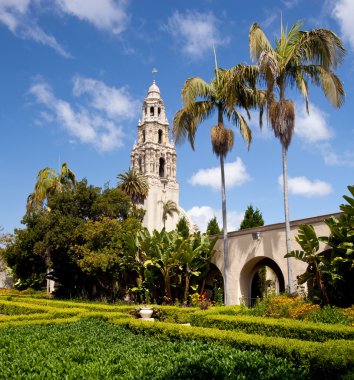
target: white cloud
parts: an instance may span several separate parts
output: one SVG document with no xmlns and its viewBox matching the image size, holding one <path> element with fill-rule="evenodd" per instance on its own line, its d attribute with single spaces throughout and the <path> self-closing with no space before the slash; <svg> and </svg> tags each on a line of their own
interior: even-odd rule
<svg viewBox="0 0 354 380">
<path fill-rule="evenodd" d="M 122 146 L 124 135 L 122 127 L 119 123 L 124 119 L 128 118 L 127 114 L 115 113 L 109 108 L 100 107 L 95 104 L 95 99 L 93 96 L 93 103 L 86 106 L 81 105 L 73 106 L 69 102 L 56 98 L 52 90 L 48 84 L 41 80 L 31 87 L 29 93 L 34 96 L 37 102 L 45 106 L 50 115 L 46 112 L 46 118 L 52 116 L 58 124 L 62 126 L 71 136 L 82 143 L 93 145 L 98 151 L 108 151 L 118 147 Z M 113 93 L 125 94 L 127 99 L 123 99 L 126 102 L 136 103 L 125 90 L 112 88 L 99 81 L 92 80 L 88 78 L 81 78 L 81 81 L 90 83 L 89 92 L 94 92 L 94 85 L 96 84 L 98 89 L 97 93 L 103 96 L 107 93 Z M 132 112 L 129 117 L 134 117 L 137 115 Z M 82 93 L 78 92 L 77 97 Z"/>
<path fill-rule="evenodd" d="M 7 26 L 12 33 L 18 37 L 25 39 L 29 39 L 50 47 L 65 58 L 69 58 L 71 57 L 70 53 L 57 42 L 55 38 L 42 30 L 35 22 L 35 18 L 30 11 L 30 5 L 35 1 L 27 0 L 2 0 L 0 3 L 0 22 Z"/>
<path fill-rule="evenodd" d="M 239 186 L 250 180 L 251 178 L 247 171 L 245 166 L 240 157 L 237 157 L 236 161 L 231 163 L 227 163 L 224 165 L 225 173 L 225 179 L 226 187 L 230 188 L 235 186 Z M 193 185 L 208 186 L 215 190 L 219 190 L 221 187 L 221 176 L 220 167 L 214 167 L 207 169 L 201 169 L 190 178 L 189 182 Z"/>
<path fill-rule="evenodd" d="M 297 5 L 299 1 L 300 0 L 282 0 L 282 2 L 286 8 L 291 9 Z"/>
<path fill-rule="evenodd" d="M 354 0 L 337 0 L 333 2 L 334 6 L 332 14 L 334 18 L 338 21 L 342 33 L 344 38 L 348 41 L 354 50 L 354 21 L 353 23 L 354 17 Z"/>
<path fill-rule="evenodd" d="M 302 175 L 301 177 L 288 177 L 288 189 L 290 194 L 298 195 L 303 196 L 308 198 L 313 197 L 318 197 L 325 196 L 329 194 L 333 191 L 332 186 L 328 183 L 317 179 L 312 181 Z M 278 182 L 281 187 L 283 187 L 283 177 L 282 175 L 278 177 Z"/>
<path fill-rule="evenodd" d="M 295 127 L 295 134 L 302 138 L 305 142 L 309 143 L 313 143 L 326 141 L 330 140 L 333 136 L 333 132 L 328 125 L 327 120 L 327 115 L 312 103 L 309 103 L 309 115 L 306 111 L 305 103 L 297 106 L 298 111 L 296 116 Z"/>
<path fill-rule="evenodd" d="M 209 221 L 215 216 L 216 216 L 220 229 L 223 225 L 222 220 L 222 211 L 218 209 L 218 210 L 212 208 L 208 206 L 203 206 L 199 207 L 195 206 L 186 212 L 191 218 L 193 222 L 198 225 L 199 229 L 203 232 L 205 232 Z M 238 230 L 241 222 L 244 216 L 244 213 L 240 213 L 236 211 L 227 211 L 227 222 L 228 232 Z"/>
<path fill-rule="evenodd" d="M 324 160 L 325 164 L 329 165 L 330 166 L 341 166 L 354 167 L 354 152 L 349 150 L 342 150 L 340 155 L 334 151 L 333 147 L 328 143 L 324 143 L 322 144 L 318 144 L 317 143 L 316 148 L 322 156 Z"/>
<path fill-rule="evenodd" d="M 214 46 L 225 44 L 229 43 L 229 38 L 224 36 L 222 39 L 218 30 L 219 21 L 212 12 L 201 13 L 196 11 L 187 11 L 184 15 L 176 10 L 173 15 L 168 20 L 167 25 L 164 25 L 163 29 L 171 34 L 177 41 L 177 42 L 181 47 L 183 52 L 193 58 L 201 58 L 208 50 L 211 54 Z"/>
<path fill-rule="evenodd" d="M 73 92 L 75 96 L 79 96 L 85 94 L 91 99 L 91 105 L 98 110 L 106 112 L 109 117 L 114 118 L 118 117 L 127 118 L 131 118 L 132 115 L 136 115 L 140 104 L 137 100 L 132 99 L 126 88 L 116 88 L 110 87 L 98 80 L 76 76 L 74 79 L 74 85 Z"/>
<path fill-rule="evenodd" d="M 56 0 L 58 7 L 64 12 L 85 21 L 89 22 L 99 29 L 105 30 L 112 33 L 117 34 L 121 33 L 125 28 L 129 18 L 126 12 L 126 1 L 124 0 L 117 1 L 109 0 Z"/>
<path fill-rule="evenodd" d="M 0 0 L 0 23 L 3 23 L 15 35 L 23 39 L 28 39 L 50 47 L 65 58 L 71 58 L 72 56 L 56 39 L 55 37 L 47 33 L 38 25 L 37 21 L 41 14 L 41 9 L 45 6 L 53 13 L 61 12 L 93 24 L 96 28 L 107 31 L 114 34 L 118 34 L 124 31 L 129 20 L 129 16 L 126 12 L 126 6 L 127 0 L 120 0 L 116 1 L 112 0 L 56 0 L 52 1 L 49 6 L 45 0 Z"/>
</svg>

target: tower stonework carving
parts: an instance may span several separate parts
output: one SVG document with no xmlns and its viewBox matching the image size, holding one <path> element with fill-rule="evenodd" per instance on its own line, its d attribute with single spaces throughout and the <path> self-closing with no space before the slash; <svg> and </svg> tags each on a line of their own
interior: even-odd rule
<svg viewBox="0 0 354 380">
<path fill-rule="evenodd" d="M 138 124 L 138 141 L 135 143 L 131 152 L 130 163 L 130 168 L 145 174 L 148 180 L 149 188 L 149 193 L 144 202 L 143 207 L 146 211 L 143 224 L 151 232 L 156 228 L 159 232 L 163 227 L 162 213 L 163 207 L 163 203 L 169 200 L 174 201 L 179 207 L 179 185 L 176 178 L 176 150 L 173 142 L 169 138 L 169 124 L 166 117 L 165 106 L 160 94 L 160 91 L 154 80 L 148 91 L 148 94 L 143 103 L 142 110 L 142 118 Z M 179 214 L 173 214 L 173 216 L 168 216 L 166 223 L 166 230 L 171 230 L 175 228 L 179 218 Z"/>
</svg>

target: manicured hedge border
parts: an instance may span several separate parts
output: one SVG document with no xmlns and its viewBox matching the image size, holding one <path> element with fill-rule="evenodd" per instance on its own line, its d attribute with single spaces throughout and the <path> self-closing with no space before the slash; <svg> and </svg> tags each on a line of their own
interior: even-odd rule
<svg viewBox="0 0 354 380">
<path fill-rule="evenodd" d="M 296 339 L 321 342 L 338 339 L 354 340 L 354 328 L 349 326 L 324 324 L 286 319 L 275 319 L 249 316 L 233 315 L 235 316 L 225 315 L 220 315 L 206 314 L 203 312 L 197 312 L 190 316 L 191 323 L 196 326 L 205 327 L 211 327 L 226 330 L 241 330 L 246 333 Z"/>
<path fill-rule="evenodd" d="M 220 344 L 225 344 L 241 350 L 248 351 L 259 350 L 264 353 L 273 354 L 278 357 L 284 358 L 299 366 L 309 367 L 312 376 L 321 377 L 327 379 L 334 378 L 338 378 L 343 375 L 354 376 L 354 343 L 342 340 L 334 340 L 322 343 L 316 342 L 309 342 L 300 340 L 249 334 L 237 331 L 223 330 L 202 327 L 184 326 L 168 323 L 155 322 L 155 323 L 131 319 L 132 320 L 122 319 L 116 320 L 112 319 L 111 322 L 128 328 L 136 333 L 154 336 L 162 340 L 197 340 L 205 343 L 212 342 Z"/>
<path fill-rule="evenodd" d="M 4 322 L 0 324 L 0 329 L 10 328 L 15 327 L 22 327 L 38 325 L 48 325 L 61 324 L 78 322 L 81 318 L 78 316 L 75 316 L 66 318 L 44 319 L 39 319 L 15 320 L 11 320 Z"/>
</svg>

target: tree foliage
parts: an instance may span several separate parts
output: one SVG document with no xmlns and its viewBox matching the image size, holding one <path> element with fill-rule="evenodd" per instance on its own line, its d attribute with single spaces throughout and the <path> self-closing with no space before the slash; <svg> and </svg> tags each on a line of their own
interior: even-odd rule
<svg viewBox="0 0 354 380">
<path fill-rule="evenodd" d="M 120 174 L 116 177 L 119 178 L 118 187 L 131 197 L 131 199 L 134 204 L 143 203 L 148 196 L 149 188 L 147 177 L 143 174 L 132 169 L 128 171 Z"/>
<path fill-rule="evenodd" d="M 244 218 L 241 223 L 240 226 L 240 230 L 241 230 L 254 227 L 263 226 L 264 222 L 262 214 L 258 208 L 255 211 L 253 207 L 250 203 L 247 208 L 245 212 Z"/>
<path fill-rule="evenodd" d="M 181 217 L 178 222 L 176 226 L 176 228 L 177 232 L 183 237 L 187 239 L 190 234 L 190 232 L 187 221 L 185 217 Z"/>
<path fill-rule="evenodd" d="M 260 120 L 265 106 L 267 111 L 267 118 L 275 135 L 279 140 L 282 147 L 284 204 L 286 244 L 287 253 L 291 251 L 290 234 L 290 223 L 288 205 L 287 152 L 293 136 L 295 125 L 295 109 L 294 102 L 286 97 L 286 89 L 296 88 L 305 99 L 307 112 L 309 112 L 309 99 L 308 82 L 321 87 L 324 94 L 333 106 L 337 108 L 341 106 L 344 100 L 344 91 L 343 86 L 339 78 L 332 70 L 338 66 L 343 60 L 345 55 L 345 50 L 341 41 L 337 35 L 328 29 L 315 29 L 307 31 L 301 30 L 303 23 L 295 22 L 288 32 L 281 24 L 280 36 L 276 39 L 273 47 L 261 27 L 256 22 L 251 26 L 249 34 L 250 57 L 257 62 L 257 69 L 259 73 L 261 82 L 266 85 L 263 102 L 260 103 L 261 107 Z M 290 256 L 288 256 L 288 284 L 291 292 L 293 290 L 292 273 Z"/>
<path fill-rule="evenodd" d="M 66 162 L 63 162 L 60 173 L 57 173 L 54 169 L 47 167 L 39 171 L 37 176 L 37 180 L 35 184 L 34 191 L 32 194 L 30 194 L 27 200 L 27 210 L 30 211 L 40 210 L 46 200 L 48 203 L 48 198 L 58 192 L 72 188 L 76 187 L 76 177 L 73 171 L 69 169 Z"/>
<path fill-rule="evenodd" d="M 225 303 L 230 304 L 231 300 L 227 292 L 229 286 L 228 279 L 228 256 L 226 202 L 224 160 L 228 153 L 233 148 L 234 136 L 233 130 L 225 127 L 224 120 L 225 118 L 233 123 L 239 130 L 248 147 L 251 141 L 251 131 L 242 115 L 239 111 L 239 108 L 245 109 L 248 113 L 249 108 L 256 106 L 257 100 L 255 88 L 251 89 L 249 86 L 250 82 L 247 77 L 246 73 L 250 74 L 253 70 L 247 71 L 244 65 L 239 65 L 230 72 L 224 69 L 218 69 L 215 56 L 215 77 L 208 83 L 198 77 L 189 78 L 185 82 L 181 91 L 183 107 L 175 114 L 173 122 L 173 133 L 176 139 L 177 143 L 182 143 L 187 137 L 193 150 L 194 148 L 195 138 L 198 127 L 215 113 L 217 114 L 217 124 L 211 127 L 211 136 L 212 150 L 220 160 L 221 180 L 222 208 L 224 243 L 224 261 Z"/>
<path fill-rule="evenodd" d="M 44 287 L 48 278 L 56 282 L 56 295 L 66 297 L 105 298 L 113 300 L 128 297 L 136 301 L 175 302 L 187 302 L 188 295 L 200 286 L 208 271 L 210 259 L 214 251 L 215 242 L 200 234 L 191 234 L 183 228 L 183 222 L 178 223 L 180 230 L 168 232 L 164 230 L 150 234 L 147 229 L 142 228 L 140 219 L 135 216 L 137 209 L 132 203 L 130 197 L 118 187 L 101 189 L 88 184 L 86 180 L 81 180 L 75 187 L 51 194 L 47 201 L 47 208 L 27 213 L 22 220 L 26 228 L 16 230 L 13 239 L 8 242 L 2 253 L 5 260 L 17 280 L 17 287 L 21 289 L 30 287 L 36 289 Z"/>
<path fill-rule="evenodd" d="M 354 186 L 348 186 L 351 196 L 343 195 L 348 204 L 343 204 L 339 207 L 343 213 L 339 218 L 332 217 L 325 220 L 330 232 L 329 236 L 317 237 L 312 225 L 303 225 L 299 227 L 299 234 L 296 239 L 302 249 L 290 252 L 287 256 L 293 257 L 307 263 L 308 267 L 305 273 L 298 277 L 299 285 L 310 280 L 310 285 L 314 283 L 316 288 L 320 293 L 318 295 L 323 303 L 329 303 L 337 306 L 346 307 L 351 306 L 354 302 L 354 294 L 352 290 L 354 287 Z M 320 251 L 320 242 L 325 243 L 329 248 L 324 251 Z"/>
<path fill-rule="evenodd" d="M 173 214 L 175 214 L 179 215 L 179 210 L 177 205 L 174 201 L 170 200 L 166 200 L 168 201 L 160 201 L 161 204 L 162 202 L 162 218 L 164 229 L 166 226 L 166 222 L 168 218 L 173 216 Z"/>
<path fill-rule="evenodd" d="M 209 235 L 217 235 L 221 233 L 221 230 L 219 226 L 215 215 L 208 223 L 206 231 Z"/>
</svg>

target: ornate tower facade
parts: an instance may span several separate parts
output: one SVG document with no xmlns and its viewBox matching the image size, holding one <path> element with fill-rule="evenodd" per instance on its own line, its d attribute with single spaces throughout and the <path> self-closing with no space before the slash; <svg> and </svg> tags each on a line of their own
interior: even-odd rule
<svg viewBox="0 0 354 380">
<path fill-rule="evenodd" d="M 175 202 L 178 208 L 179 204 L 179 185 L 176 178 L 176 150 L 173 142 L 169 138 L 169 124 L 166 117 L 165 106 L 160 94 L 160 91 L 154 80 L 148 91 L 148 94 L 144 101 L 142 108 L 142 118 L 138 124 L 138 141 L 134 145 L 131 153 L 130 166 L 131 169 L 144 173 L 148 180 L 149 188 L 149 193 L 147 198 L 144 202 L 143 207 L 146 211 L 143 224 L 151 232 L 156 228 L 159 232 L 163 227 L 163 221 L 162 217 L 163 209 L 163 203 L 170 200 Z M 172 217 L 168 216 L 166 223 L 166 230 L 171 230 L 175 228 L 180 216 L 174 212 Z"/>
</svg>

